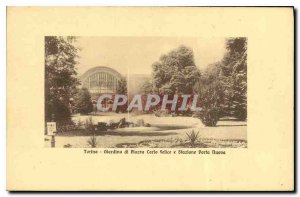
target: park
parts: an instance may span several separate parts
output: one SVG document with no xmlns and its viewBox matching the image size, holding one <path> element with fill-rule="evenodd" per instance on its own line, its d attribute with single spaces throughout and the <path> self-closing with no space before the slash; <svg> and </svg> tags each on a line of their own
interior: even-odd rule
<svg viewBox="0 0 300 197">
<path fill-rule="evenodd" d="M 112 40 L 108 39 L 112 44 L 117 40 L 130 43 L 130 45 L 124 45 L 124 50 L 128 56 L 126 70 L 121 65 L 126 64 L 126 61 L 119 61 L 120 65 L 87 67 L 83 64 L 79 63 L 78 58 L 82 61 L 91 58 L 80 51 L 98 49 L 107 52 L 105 47 L 101 45 L 90 48 L 91 42 L 83 47 L 75 43 L 90 39 L 83 37 L 66 37 L 46 36 L 45 41 L 45 129 L 44 134 L 45 147 L 70 148 L 247 148 L 247 39 L 242 37 L 221 39 L 215 47 L 223 48 L 222 55 L 214 54 L 220 58 L 211 60 L 203 68 L 198 65 L 208 57 L 200 55 L 194 42 L 188 42 L 190 45 L 176 45 L 177 41 L 168 40 L 170 47 L 168 51 L 162 50 L 159 56 L 136 48 L 135 38 L 120 38 Z M 133 64 L 137 57 L 129 55 L 142 52 L 147 62 L 139 61 L 137 65 Z M 156 46 L 160 52 L 160 43 L 143 37 L 145 43 Z M 48 133 L 47 125 L 55 126 L 55 132 Z M 122 56 L 114 56 L 109 60 L 113 62 Z M 104 39 L 94 38 L 95 43 L 101 43 Z M 204 47 L 202 53 L 211 54 L 215 51 L 206 51 Z M 77 68 L 83 69 L 81 73 L 77 74 Z M 188 43 L 183 38 L 182 43 Z M 205 39 L 199 39 L 204 43 Z"/>
</svg>

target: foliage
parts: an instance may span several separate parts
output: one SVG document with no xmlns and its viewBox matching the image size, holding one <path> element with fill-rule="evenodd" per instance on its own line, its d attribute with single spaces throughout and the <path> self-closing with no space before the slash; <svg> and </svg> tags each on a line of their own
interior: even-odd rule
<svg viewBox="0 0 300 197">
<path fill-rule="evenodd" d="M 55 117 L 55 121 L 63 123 L 70 121 L 69 100 L 72 96 L 71 92 L 79 83 L 76 77 L 77 73 L 75 68 L 78 49 L 74 45 L 75 40 L 76 42 L 76 37 L 68 37 L 46 36 L 45 39 L 45 105 L 45 121 L 52 121 L 52 113 Z"/>
<path fill-rule="evenodd" d="M 205 126 L 213 127 L 216 126 L 217 123 L 219 119 L 219 113 L 217 108 L 204 108 L 202 112 L 200 114 L 200 118 L 202 122 Z"/>
<path fill-rule="evenodd" d="M 84 122 L 80 119 L 76 122 L 78 123 L 75 123 L 75 128 L 76 130 L 80 129 L 84 126 Z"/>
<path fill-rule="evenodd" d="M 171 51 L 167 54 L 161 56 L 158 62 L 156 62 L 152 65 L 153 69 L 153 81 L 155 88 L 162 92 L 166 94 L 171 94 L 180 93 L 191 94 L 193 91 L 193 87 L 195 83 L 196 83 L 200 76 L 200 72 L 196 66 L 194 60 L 193 50 L 185 46 L 181 46 L 176 49 Z"/>
<path fill-rule="evenodd" d="M 81 88 L 78 92 L 75 97 L 75 108 L 77 112 L 83 114 L 87 114 L 93 111 L 93 105 L 91 100 L 91 96 L 87 88 Z"/>
<path fill-rule="evenodd" d="M 93 125 L 92 117 L 88 117 L 90 118 L 86 119 L 84 126 L 85 130 L 89 133 L 95 134 L 95 129 L 96 131 L 95 127 L 94 123 Z"/>
<path fill-rule="evenodd" d="M 117 91 L 116 89 L 117 94 L 119 94 L 126 95 L 127 93 L 127 82 L 126 78 L 121 78 L 120 82 L 119 80 L 118 82 Z"/>
<path fill-rule="evenodd" d="M 47 122 L 50 121 L 55 121 L 59 124 L 67 124 L 71 121 L 70 116 L 70 110 L 67 102 L 61 99 L 57 98 L 53 94 L 53 96 L 48 95 L 48 98 L 46 95 L 45 100 L 45 116 Z"/>
<path fill-rule="evenodd" d="M 96 148 L 98 143 L 97 140 L 96 136 L 94 135 L 90 137 L 87 142 L 88 142 L 88 143 L 91 147 L 92 148 Z"/>
<path fill-rule="evenodd" d="M 196 89 L 200 97 L 200 106 L 202 110 L 200 111 L 198 115 L 204 125 L 209 126 L 216 126 L 221 109 L 224 102 L 224 89 L 221 84 L 220 81 L 220 67 L 221 65 L 218 61 L 217 63 L 209 65 L 203 73 L 201 77 L 201 78 L 196 86 L 197 87 Z"/>
<path fill-rule="evenodd" d="M 142 89 L 142 93 L 147 95 L 148 94 L 152 94 L 153 92 L 153 83 L 152 83 L 149 81 L 145 81 L 141 88 Z"/>
<path fill-rule="evenodd" d="M 72 145 L 71 144 L 67 144 L 62 147 L 66 148 L 72 148 Z"/>
<path fill-rule="evenodd" d="M 98 122 L 97 126 L 96 124 L 97 131 L 107 131 L 108 126 L 111 126 L 106 124 L 108 123 L 104 122 Z"/>
<path fill-rule="evenodd" d="M 83 123 L 83 122 L 79 120 L 78 123 L 76 123 L 72 121 L 62 123 L 60 122 L 57 123 L 57 130 L 59 133 L 72 132 L 76 130 L 82 129 Z"/>
<path fill-rule="evenodd" d="M 226 46 L 227 52 L 222 62 L 222 68 L 223 78 L 222 82 L 225 89 L 225 97 L 226 101 L 225 104 L 228 104 L 224 107 L 231 113 L 228 115 L 232 115 L 237 118 L 243 120 L 247 118 L 247 38 L 232 38 L 227 40 Z"/>
<path fill-rule="evenodd" d="M 138 119 L 136 124 L 138 127 L 142 127 L 146 124 L 145 123 L 144 119 Z"/>
<path fill-rule="evenodd" d="M 62 123 L 58 123 L 57 126 L 57 131 L 60 133 L 68 132 L 74 130 L 75 127 L 74 126 L 71 121 L 67 123 L 66 122 Z"/>
<path fill-rule="evenodd" d="M 204 110 L 203 116 L 208 120 L 212 119 L 212 121 L 204 121 L 211 125 L 217 117 L 210 118 L 215 115 L 210 111 L 218 111 L 218 116 L 233 116 L 241 120 L 245 120 L 247 117 L 247 38 L 231 38 L 226 41 L 226 47 L 227 51 L 222 61 L 208 66 L 201 77 L 196 86 L 196 91 L 200 94 L 201 106 Z"/>
<path fill-rule="evenodd" d="M 196 143 L 197 139 L 198 141 L 199 135 L 198 137 L 199 133 L 199 130 L 196 134 L 194 130 L 193 129 L 190 133 L 186 132 L 186 134 L 188 137 L 192 147 L 195 147 Z"/>
</svg>

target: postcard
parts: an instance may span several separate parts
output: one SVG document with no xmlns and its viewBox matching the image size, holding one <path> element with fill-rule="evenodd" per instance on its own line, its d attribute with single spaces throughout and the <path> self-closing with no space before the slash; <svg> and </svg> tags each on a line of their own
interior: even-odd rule
<svg viewBox="0 0 300 197">
<path fill-rule="evenodd" d="M 294 191 L 294 11 L 291 7 L 102 7 L 7 7 L 7 190 L 12 191 L 241 191 Z"/>
</svg>

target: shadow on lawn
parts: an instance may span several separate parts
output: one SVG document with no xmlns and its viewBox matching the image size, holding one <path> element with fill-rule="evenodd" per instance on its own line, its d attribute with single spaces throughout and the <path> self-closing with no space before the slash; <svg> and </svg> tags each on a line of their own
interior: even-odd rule
<svg viewBox="0 0 300 197">
<path fill-rule="evenodd" d="M 247 126 L 247 124 L 238 124 L 236 125 L 218 125 L 215 127 L 229 127 L 242 126 Z"/>
<path fill-rule="evenodd" d="M 129 132 L 113 131 L 107 131 L 105 132 L 101 132 L 100 136 L 101 135 L 105 135 L 120 136 L 162 136 L 175 135 L 178 133 L 174 132 L 156 132 L 158 131 L 152 132 L 143 132 L 133 131 Z"/>
<path fill-rule="evenodd" d="M 134 131 L 117 131 L 110 130 L 106 131 L 99 131 L 94 134 L 97 136 L 106 136 L 104 135 L 113 136 L 164 136 L 175 135 L 178 133 L 174 132 L 168 132 L 152 131 L 148 132 Z M 70 132 L 58 133 L 58 136 L 67 136 L 71 137 L 82 136 L 90 136 L 94 135 L 93 133 L 84 131 L 85 130 L 77 130 Z"/>
</svg>

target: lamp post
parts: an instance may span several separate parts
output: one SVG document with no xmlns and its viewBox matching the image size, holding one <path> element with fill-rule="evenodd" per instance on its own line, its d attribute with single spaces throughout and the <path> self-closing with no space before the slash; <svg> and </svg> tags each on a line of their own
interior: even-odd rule
<svg viewBox="0 0 300 197">
<path fill-rule="evenodd" d="M 69 100 L 69 109 L 71 114 L 73 114 L 73 105 L 74 99 L 71 97 Z"/>
</svg>

